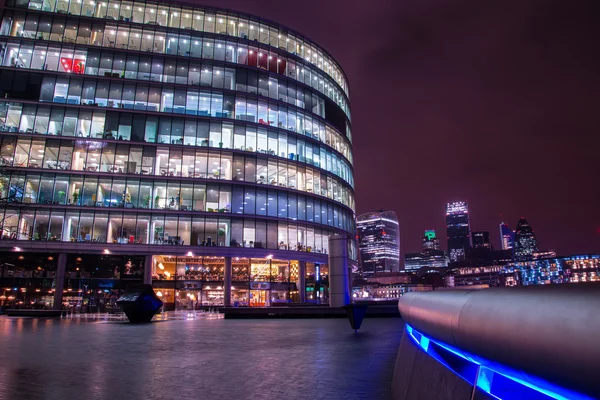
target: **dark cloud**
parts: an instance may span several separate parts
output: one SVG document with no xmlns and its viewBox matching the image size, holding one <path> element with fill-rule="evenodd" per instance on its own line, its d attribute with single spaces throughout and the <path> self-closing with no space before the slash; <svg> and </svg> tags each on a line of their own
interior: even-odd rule
<svg viewBox="0 0 600 400">
<path fill-rule="evenodd" d="M 541 248 L 553 248 L 562 254 L 600 251 L 599 162 L 600 140 L 600 55 L 598 51 L 600 3 L 593 0 L 572 2 L 537 0 L 484 2 L 439 0 L 387 1 L 307 0 L 300 3 L 277 0 L 206 0 L 201 3 L 239 10 L 274 20 L 305 34 L 329 50 L 345 70 L 349 78 L 352 104 L 357 208 L 359 213 L 381 208 L 396 210 L 401 223 L 402 252 L 418 250 L 423 229 L 434 228 L 444 237 L 444 203 L 462 198 L 470 203 L 473 230 L 491 230 L 494 245 L 498 245 L 498 223 L 503 219 L 513 227 L 522 215 L 534 226 Z"/>
</svg>

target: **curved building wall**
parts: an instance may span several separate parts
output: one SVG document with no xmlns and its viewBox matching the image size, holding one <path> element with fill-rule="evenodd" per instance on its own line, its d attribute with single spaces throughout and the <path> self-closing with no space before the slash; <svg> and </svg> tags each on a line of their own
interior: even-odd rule
<svg viewBox="0 0 600 400">
<path fill-rule="evenodd" d="M 0 132 L 2 167 L 0 179 L 2 250 L 48 253 L 47 261 L 57 253 L 101 254 L 118 263 L 133 254 L 151 256 L 142 269 L 151 268 L 155 286 L 173 281 L 174 287 L 164 286 L 164 295 L 177 300 L 175 289 L 188 280 L 192 288 L 203 290 L 205 282 L 219 282 L 219 268 L 231 267 L 229 259 L 248 268 L 243 282 L 269 282 L 269 290 L 288 291 L 279 297 L 290 301 L 298 273 L 327 263 L 328 235 L 355 232 L 351 138 L 347 83 L 341 69 L 329 55 L 306 38 L 278 25 L 238 13 L 169 3 L 113 1 L 88 1 L 8 0 L 2 10 L 0 29 Z M 126 259 L 127 267 L 116 267 L 111 279 L 123 280 L 137 263 Z M 84 269 L 85 256 L 70 259 L 68 266 Z M 357 253 L 352 242 L 349 251 L 354 259 Z M 213 263 L 216 274 L 205 272 Z M 27 264 L 27 255 L 18 261 Z"/>
</svg>

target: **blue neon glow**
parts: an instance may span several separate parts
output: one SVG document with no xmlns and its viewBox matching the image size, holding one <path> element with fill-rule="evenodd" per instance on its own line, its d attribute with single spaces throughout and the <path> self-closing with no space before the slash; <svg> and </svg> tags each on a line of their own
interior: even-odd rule
<svg viewBox="0 0 600 400">
<path fill-rule="evenodd" d="M 429 355 L 466 380 L 491 396 L 500 400 L 517 399 L 525 399 L 530 398 L 523 393 L 519 393 L 511 388 L 519 385 L 537 392 L 550 398 L 558 400 L 593 400 L 591 397 L 560 387 L 539 379 L 534 379 L 538 383 L 544 383 L 545 388 L 520 378 L 510 373 L 511 369 L 494 362 L 489 361 L 468 353 L 449 345 L 426 336 L 406 323 L 405 328 L 410 338 Z M 439 356 L 431 345 L 432 343 L 448 352 L 476 365 L 479 366 L 477 375 L 474 382 L 456 372 Z M 505 392 L 511 394 L 503 397 L 498 397 L 498 392 Z M 499 379 L 495 379 L 497 375 Z"/>
<path fill-rule="evenodd" d="M 427 337 L 423 336 L 421 339 L 420 344 L 420 345 L 427 353 L 429 346 L 429 339 Z"/>
<path fill-rule="evenodd" d="M 485 367 L 480 366 L 478 371 L 477 380 L 477 387 L 490 394 L 492 385 L 493 375 L 493 371 L 492 371 Z"/>
<path fill-rule="evenodd" d="M 484 391 L 491 397 L 495 399 L 502 400 L 501 398 L 491 393 L 492 384 L 494 375 L 493 371 L 483 366 L 479 366 L 477 377 L 477 387 Z"/>
</svg>

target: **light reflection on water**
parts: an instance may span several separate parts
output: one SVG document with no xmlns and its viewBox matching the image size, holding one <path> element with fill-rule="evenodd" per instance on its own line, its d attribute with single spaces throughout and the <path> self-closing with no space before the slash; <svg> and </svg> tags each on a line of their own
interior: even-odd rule
<svg viewBox="0 0 600 400">
<path fill-rule="evenodd" d="M 390 397 L 391 374 L 402 332 L 402 321 L 398 318 L 365 320 L 359 334 L 355 336 L 346 319 L 315 319 L 225 320 L 213 313 L 182 312 L 161 314 L 156 323 L 137 325 L 128 324 L 121 316 L 101 318 L 80 315 L 62 319 L 36 319 L 0 317 L 0 399 L 181 399 L 283 398 L 288 399 L 386 399 Z"/>
</svg>

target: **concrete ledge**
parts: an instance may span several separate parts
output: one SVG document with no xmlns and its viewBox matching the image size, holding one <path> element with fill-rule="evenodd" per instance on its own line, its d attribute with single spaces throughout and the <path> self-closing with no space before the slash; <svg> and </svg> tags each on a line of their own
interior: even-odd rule
<svg viewBox="0 0 600 400">
<path fill-rule="evenodd" d="M 224 314 L 225 319 L 249 319 L 272 318 L 347 318 L 346 311 L 340 307 L 318 306 L 292 306 L 290 307 L 278 306 L 276 307 L 219 307 L 219 313 Z M 370 305 L 367 310 L 366 317 L 401 317 L 395 305 Z"/>
</svg>

